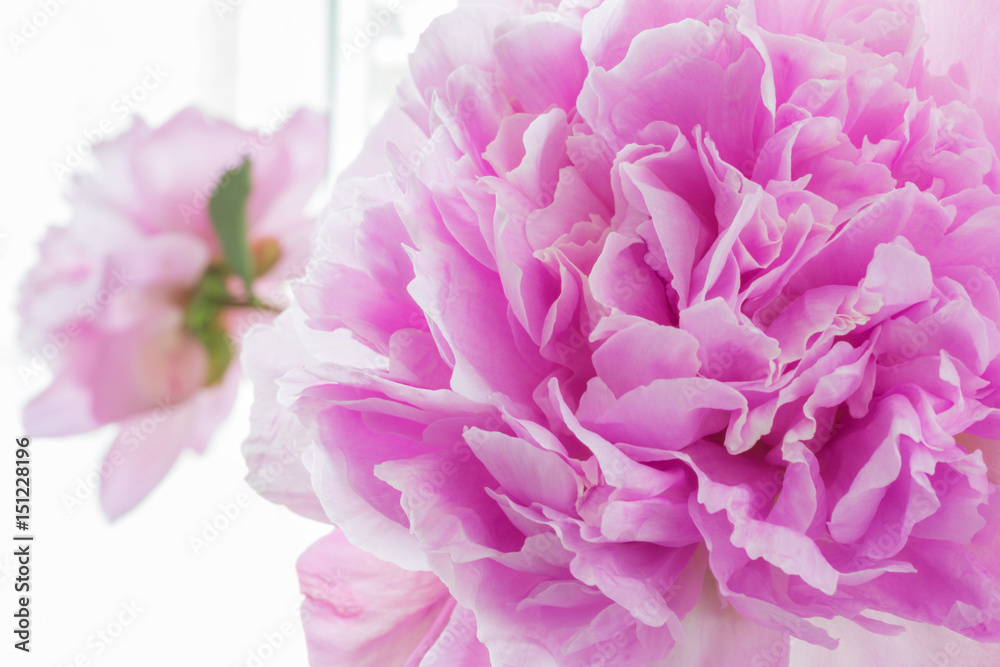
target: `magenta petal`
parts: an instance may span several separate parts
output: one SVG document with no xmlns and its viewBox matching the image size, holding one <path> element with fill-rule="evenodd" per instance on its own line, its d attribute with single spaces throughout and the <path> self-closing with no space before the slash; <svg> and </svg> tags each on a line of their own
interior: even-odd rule
<svg viewBox="0 0 1000 667">
<path fill-rule="evenodd" d="M 503 487 L 516 499 L 529 503 L 533 501 L 561 511 L 570 511 L 577 499 L 581 482 L 573 470 L 557 453 L 544 450 L 524 440 L 507 436 L 501 433 L 489 432 L 472 429 L 466 433 L 465 437 L 473 452 Z M 539 488 L 545 488 L 544 494 L 538 494 Z"/>
<path fill-rule="evenodd" d="M 618 397 L 638 387 L 646 386 L 659 379 L 672 379 L 693 377 L 700 370 L 701 362 L 698 357 L 698 340 L 682 329 L 660 326 L 642 320 L 616 333 L 603 343 L 593 357 L 593 363 L 598 374 Z"/>
<path fill-rule="evenodd" d="M 587 66 L 580 49 L 581 34 L 573 26 L 547 21 L 532 21 L 520 24 L 499 36 L 494 44 L 494 52 L 503 78 L 507 80 L 525 111 L 531 113 L 543 112 L 554 104 L 560 108 L 569 108 L 573 106 L 586 74 Z"/>
<path fill-rule="evenodd" d="M 601 379 L 592 380 L 582 398 L 578 415 L 582 423 L 609 438 L 655 449 L 679 449 L 702 437 L 725 429 L 733 415 L 746 409 L 745 398 L 724 384 L 702 378 L 683 378 L 658 380 L 628 392 L 618 399 Z"/>
</svg>

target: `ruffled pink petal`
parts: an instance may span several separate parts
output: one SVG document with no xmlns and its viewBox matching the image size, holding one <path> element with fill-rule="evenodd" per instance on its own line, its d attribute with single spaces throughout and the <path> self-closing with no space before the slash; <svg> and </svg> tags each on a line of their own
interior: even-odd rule
<svg viewBox="0 0 1000 667">
<path fill-rule="evenodd" d="M 448 622 L 435 641 L 420 660 L 419 667 L 491 667 L 493 664 L 486 646 L 479 641 L 476 635 L 476 621 L 472 612 L 465 608 L 456 606 L 448 617 Z"/>
</svg>

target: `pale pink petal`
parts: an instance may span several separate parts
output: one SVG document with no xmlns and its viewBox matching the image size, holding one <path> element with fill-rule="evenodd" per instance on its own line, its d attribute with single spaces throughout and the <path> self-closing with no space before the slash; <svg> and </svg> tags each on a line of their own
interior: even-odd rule
<svg viewBox="0 0 1000 667">
<path fill-rule="evenodd" d="M 105 465 L 111 469 L 110 474 L 102 477 L 100 496 L 101 504 L 106 516 L 113 521 L 130 511 L 144 499 L 168 473 L 181 451 L 188 448 L 200 453 L 205 450 L 217 426 L 228 416 L 235 398 L 240 374 L 233 368 L 221 384 L 202 391 L 187 401 L 178 405 L 165 402 L 153 409 L 122 422 L 121 429 L 105 459 Z"/>
<path fill-rule="evenodd" d="M 447 590 L 434 574 L 402 570 L 350 545 L 339 530 L 313 544 L 299 559 L 298 567 L 301 589 L 306 598 L 302 610 L 311 667 L 378 667 L 408 664 L 407 659 L 422 646 L 427 650 L 429 633 L 442 631 L 444 625 L 438 618 L 454 608 Z"/>
<path fill-rule="evenodd" d="M 840 667 L 844 665 L 864 664 L 873 667 L 897 667 L 903 665 L 925 665 L 939 667 L 957 666 L 968 667 L 992 667 L 1000 662 L 1000 645 L 979 643 L 962 636 L 944 627 L 903 620 L 886 615 L 877 615 L 882 621 L 906 628 L 902 634 L 889 636 L 869 631 L 847 620 L 819 621 L 840 641 L 837 650 L 831 650 L 795 639 L 791 640 L 791 666 Z"/>
<path fill-rule="evenodd" d="M 288 370 L 305 365 L 312 359 L 302 347 L 294 331 L 294 323 L 290 313 L 279 318 L 274 325 L 257 328 L 245 339 L 241 358 L 244 371 L 254 385 L 254 402 L 250 419 L 250 434 L 241 447 L 248 467 L 247 483 L 269 501 L 284 505 L 307 517 L 323 521 L 327 520 L 321 504 L 311 487 L 310 474 L 302 462 L 303 453 L 313 444 L 309 434 L 294 414 L 284 409 L 277 401 L 278 387 L 276 380 Z"/>
</svg>

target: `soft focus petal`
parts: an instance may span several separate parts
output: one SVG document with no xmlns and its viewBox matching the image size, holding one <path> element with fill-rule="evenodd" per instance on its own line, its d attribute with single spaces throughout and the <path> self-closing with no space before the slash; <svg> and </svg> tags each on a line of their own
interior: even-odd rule
<svg viewBox="0 0 1000 667">
<path fill-rule="evenodd" d="M 318 113 L 277 114 L 261 132 L 248 131 L 188 108 L 155 128 L 138 119 L 123 134 L 94 148 L 95 170 L 75 175 L 70 200 L 73 214 L 67 225 L 52 228 L 42 241 L 40 263 L 24 278 L 19 305 L 21 338 L 35 373 L 45 364 L 54 378 L 25 408 L 24 423 L 37 436 L 61 436 L 84 432 L 110 423 L 121 428 L 103 468 L 115 470 L 102 487 L 102 505 L 113 519 L 135 506 L 164 477 L 184 446 L 203 451 L 216 427 L 231 410 L 239 373 L 239 342 L 251 326 L 271 319 L 271 311 L 287 305 L 286 281 L 300 276 L 305 270 L 315 219 L 305 208 L 326 170 L 326 120 Z M 259 273 L 252 291 L 267 309 L 248 303 L 249 295 L 227 263 L 209 214 L 209 201 L 226 174 L 247 158 L 251 163 L 246 240 Z"/>
<path fill-rule="evenodd" d="M 217 427 L 230 411 L 236 396 L 239 374 L 231 371 L 221 385 L 201 392 L 192 399 L 179 405 L 164 403 L 154 409 L 123 422 L 119 433 L 106 456 L 104 465 L 111 471 L 102 477 L 100 499 L 102 508 L 110 520 L 115 520 L 135 507 L 167 474 L 182 450 L 189 448 L 197 452 L 203 452 Z"/>
</svg>

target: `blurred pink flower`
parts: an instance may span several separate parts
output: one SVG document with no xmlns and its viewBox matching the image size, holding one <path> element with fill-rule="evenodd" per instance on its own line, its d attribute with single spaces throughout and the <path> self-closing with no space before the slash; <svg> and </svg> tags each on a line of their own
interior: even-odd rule
<svg viewBox="0 0 1000 667">
<path fill-rule="evenodd" d="M 996 52 L 996 4 L 974 3 L 979 15 L 932 1 L 926 23 L 918 3 L 905 0 L 594 1 L 561 3 L 469 3 L 436 21 L 421 39 L 398 100 L 340 184 L 306 280 L 295 288 L 296 303 L 245 355 L 252 366 L 274 349 L 257 403 L 282 428 L 250 437 L 262 463 L 291 438 L 305 455 L 266 491 L 289 505 L 323 511 L 353 545 L 407 570 L 434 572 L 461 609 L 469 610 L 494 666 L 896 664 L 1000 665 L 1000 580 L 997 442 L 1000 437 L 1000 161 L 1000 114 L 986 54 Z M 308 623 L 314 665 L 346 665 L 366 654 L 343 624 Z M 439 597 L 434 592 L 391 622 L 426 620 Z"/>
<path fill-rule="evenodd" d="M 256 296 L 273 307 L 285 306 L 284 282 L 304 272 L 315 222 L 303 210 L 325 173 L 325 121 L 322 115 L 302 110 L 286 120 L 278 131 L 249 132 L 189 109 L 155 129 L 140 121 L 118 138 L 95 148 L 97 173 L 78 176 L 71 196 L 72 218 L 68 225 L 51 228 L 42 242 L 40 261 L 23 283 L 20 307 L 23 346 L 47 361 L 55 379 L 25 407 L 24 428 L 34 436 L 56 437 L 81 433 L 112 423 L 121 427 L 101 468 L 101 506 L 112 519 L 133 508 L 166 474 L 184 447 L 202 452 L 232 406 L 240 375 L 237 359 L 224 368 L 226 352 L 215 351 L 219 367 L 213 367 L 213 356 L 188 327 L 192 300 L 221 259 L 220 246 L 209 218 L 208 201 L 221 177 L 247 156 L 251 162 L 252 189 L 247 204 L 248 240 L 263 274 L 253 283 Z M 260 309 L 221 308 L 217 321 L 226 345 L 236 346 L 251 324 L 271 318 Z M 230 275 L 228 283 L 234 299 L 241 296 L 239 280 Z"/>
</svg>

